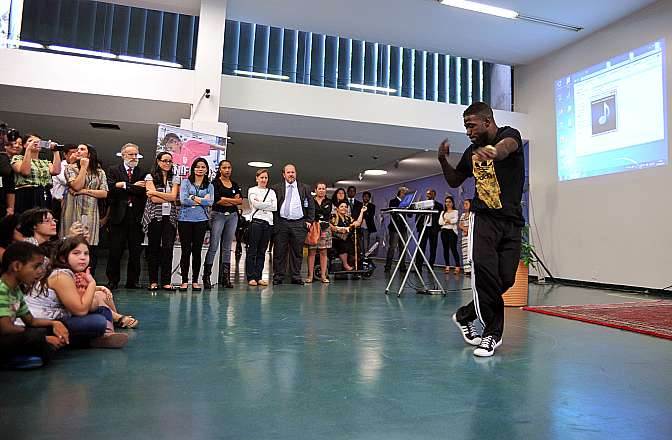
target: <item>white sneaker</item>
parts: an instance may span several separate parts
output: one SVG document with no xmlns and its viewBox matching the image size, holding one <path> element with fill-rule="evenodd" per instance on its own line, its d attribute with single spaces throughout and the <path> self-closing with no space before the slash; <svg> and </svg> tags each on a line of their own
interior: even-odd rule
<svg viewBox="0 0 672 440">
<path fill-rule="evenodd" d="M 469 323 L 463 324 L 458 321 L 455 314 L 452 315 L 452 320 L 458 328 L 459 328 L 465 342 L 473 346 L 479 346 L 481 343 L 481 337 L 476 331 L 473 323 Z"/>
<path fill-rule="evenodd" d="M 502 345 L 502 339 L 497 341 L 493 336 L 485 336 L 481 341 L 478 347 L 474 351 L 474 356 L 485 357 L 489 357 L 494 355 L 495 349 Z"/>
</svg>

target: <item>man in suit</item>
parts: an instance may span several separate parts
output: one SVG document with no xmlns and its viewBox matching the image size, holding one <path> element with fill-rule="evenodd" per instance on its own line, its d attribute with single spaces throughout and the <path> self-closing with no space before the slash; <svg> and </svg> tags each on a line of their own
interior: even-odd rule
<svg viewBox="0 0 672 440">
<path fill-rule="evenodd" d="M 296 170 L 294 164 L 287 164 L 283 169 L 283 181 L 273 187 L 277 197 L 278 210 L 274 212 L 274 220 L 273 279 L 273 285 L 282 284 L 284 279 L 288 253 L 292 284 L 304 285 L 301 275 L 301 268 L 304 244 L 308 230 L 315 217 L 315 206 L 310 187 L 296 180 Z"/>
<path fill-rule="evenodd" d="M 365 191 L 362 195 L 363 206 L 367 207 L 363 217 L 363 222 L 361 226 L 362 234 L 361 233 L 362 241 L 362 249 L 366 252 L 370 246 L 370 237 L 377 232 L 375 220 L 376 205 L 371 202 L 371 192 Z"/>
<path fill-rule="evenodd" d="M 429 249 L 430 253 L 428 258 L 431 270 L 435 262 L 439 235 L 441 227 L 439 223 L 439 219 L 443 210 L 443 205 L 435 200 L 436 194 L 436 190 L 429 188 L 426 193 L 426 199 L 435 201 L 431 209 L 437 211 L 435 214 L 416 214 L 416 228 L 419 234 L 426 222 L 427 227 L 423 236 L 420 242 L 420 247 L 424 253 L 429 240 Z M 422 271 L 424 261 L 418 252 L 416 259 L 416 265 L 419 271 Z"/>
<path fill-rule="evenodd" d="M 147 173 L 138 166 L 139 149 L 137 145 L 128 142 L 120 149 L 123 163 L 109 168 L 107 175 L 109 191 L 108 198 L 109 204 L 110 250 L 106 272 L 110 289 L 116 289 L 120 281 L 120 264 L 125 248 L 128 247 L 128 262 L 125 287 L 134 289 L 139 287 L 141 245 L 144 239 L 141 222 L 146 200 L 145 177 Z"/>
<path fill-rule="evenodd" d="M 357 191 L 355 186 L 349 186 L 347 189 L 347 200 L 350 210 L 350 215 L 354 220 L 358 219 L 360 213 L 363 206 L 363 203 L 356 199 L 356 195 Z"/>
<path fill-rule="evenodd" d="M 395 253 L 395 249 L 399 250 L 400 257 L 401 262 L 399 270 L 406 271 L 405 256 L 403 250 L 403 243 L 395 227 L 396 226 L 403 235 L 405 237 L 408 232 L 401 216 L 403 214 L 391 214 L 388 226 L 388 233 L 389 237 L 385 268 L 384 267 L 385 272 L 391 271 L 392 262 Z M 398 207 L 401 201 L 408 192 L 409 191 L 407 187 L 402 186 L 398 188 L 397 196 L 389 201 L 388 207 L 393 208 Z"/>
</svg>

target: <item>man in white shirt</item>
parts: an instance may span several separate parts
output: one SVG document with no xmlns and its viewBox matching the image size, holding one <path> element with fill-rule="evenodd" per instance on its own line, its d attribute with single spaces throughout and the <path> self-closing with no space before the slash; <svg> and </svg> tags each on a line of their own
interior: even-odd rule
<svg viewBox="0 0 672 440">
<path fill-rule="evenodd" d="M 304 285 L 301 275 L 301 268 L 304 244 L 308 230 L 315 217 L 315 207 L 310 188 L 305 184 L 296 181 L 296 170 L 294 164 L 287 164 L 283 169 L 283 181 L 273 187 L 277 197 L 278 210 L 274 212 L 274 219 L 275 231 L 273 255 L 273 285 L 283 284 L 288 254 L 291 273 L 291 283 L 299 285 Z"/>
</svg>

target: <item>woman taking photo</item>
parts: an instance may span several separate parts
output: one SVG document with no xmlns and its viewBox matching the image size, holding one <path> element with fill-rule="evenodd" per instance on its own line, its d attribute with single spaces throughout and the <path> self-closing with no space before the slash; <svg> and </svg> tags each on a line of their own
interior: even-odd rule
<svg viewBox="0 0 672 440">
<path fill-rule="evenodd" d="M 256 173 L 256 180 L 257 186 L 253 187 L 248 190 L 248 200 L 252 210 L 248 227 L 248 233 L 246 253 L 246 278 L 250 286 L 267 286 L 268 282 L 262 279 L 262 274 L 265 261 L 266 253 L 273 229 L 273 212 L 277 210 L 277 198 L 274 190 L 268 187 L 268 170 L 264 169 L 259 169 Z"/>
<path fill-rule="evenodd" d="M 97 151 L 92 145 L 80 144 L 77 148 L 77 162 L 67 166 L 64 173 L 68 186 L 68 193 L 64 196 L 60 231 L 61 236 L 66 236 L 72 225 L 79 221 L 88 233 L 89 247 L 91 259 L 91 275 L 95 277 L 95 272 L 97 260 L 96 252 L 99 241 L 100 219 L 98 200 L 106 198 L 108 193 L 107 177 L 97 158 Z"/>
<path fill-rule="evenodd" d="M 53 152 L 52 161 L 39 158 L 41 138 L 34 134 L 28 134 L 25 139 L 25 151 L 23 155 L 18 154 L 12 157 L 11 164 L 15 174 L 15 198 L 14 213 L 18 215 L 29 208 L 40 207 L 51 208 L 51 198 L 50 187 L 52 183 L 52 176 L 58 175 L 61 170 L 61 158 L 55 144 L 50 143 L 50 147 Z M 22 138 L 15 140 L 15 145 L 22 145 Z"/>
<path fill-rule="evenodd" d="M 347 272 L 356 269 L 349 264 L 349 259 L 354 256 L 355 252 L 354 244 L 355 240 L 351 230 L 359 227 L 363 220 L 363 216 L 367 209 L 366 207 L 362 207 L 358 219 L 354 221 L 348 213 L 349 207 L 347 201 L 342 201 L 337 207 L 336 212 L 332 215 L 331 222 L 331 228 L 333 235 L 332 244 L 342 262 L 343 267 Z"/>
<path fill-rule="evenodd" d="M 308 275 L 305 283 L 312 283 L 314 276 L 315 257 L 319 251 L 320 261 L 321 279 L 322 283 L 329 283 L 328 273 L 327 256 L 328 251 L 332 246 L 332 237 L 330 225 L 330 221 L 332 212 L 332 201 L 326 197 L 326 191 L 327 185 L 323 182 L 318 182 L 315 189 L 317 195 L 314 197 L 315 205 L 315 216 L 314 221 L 318 223 L 320 227 L 320 235 L 316 245 L 308 245 Z"/>
<path fill-rule="evenodd" d="M 177 209 L 175 201 L 177 200 L 180 183 L 179 177 L 174 175 L 172 155 L 166 152 L 159 152 L 151 172 L 145 177 L 147 198 L 142 220 L 143 231 L 148 237 L 148 245 L 147 254 L 150 284 L 148 289 L 152 291 L 158 290 L 159 280 L 164 290 L 175 291 L 171 283 L 173 249 L 177 226 Z"/>
<path fill-rule="evenodd" d="M 219 164 L 213 183 L 214 189 L 214 202 L 211 214 L 212 224 L 209 247 L 206 256 L 203 278 L 204 288 L 212 288 L 210 277 L 214 261 L 221 242 L 221 266 L 219 270 L 219 281 L 225 288 L 233 288 L 230 278 L 231 244 L 234 239 L 238 221 L 238 206 L 242 204 L 241 190 L 239 185 L 231 180 L 232 166 L 228 160 L 222 160 Z"/>
<path fill-rule="evenodd" d="M 181 206 L 178 219 L 178 229 L 181 247 L 181 255 L 180 264 L 182 280 L 179 290 L 187 290 L 190 261 L 190 255 L 192 260 L 192 289 L 198 289 L 202 288 L 198 283 L 201 264 L 201 257 L 205 235 L 208 225 L 209 215 L 207 207 L 212 205 L 214 197 L 214 187 L 209 181 L 209 167 L 207 161 L 202 158 L 198 158 L 192 163 L 188 179 L 182 179 L 180 187 L 180 198 Z"/>
<path fill-rule="evenodd" d="M 460 273 L 460 257 L 457 248 L 457 233 L 458 211 L 454 209 L 454 200 L 452 196 L 446 196 L 445 201 L 445 207 L 443 212 L 439 218 L 439 223 L 441 226 L 441 238 L 443 250 L 445 266 L 444 273 L 450 273 L 450 253 L 453 254 L 455 262 L 455 273 Z"/>
<path fill-rule="evenodd" d="M 469 225 L 471 217 L 470 207 L 471 205 L 471 199 L 466 199 L 463 203 L 463 208 L 464 210 L 460 217 L 459 222 L 459 228 L 462 233 L 461 243 L 461 247 L 464 271 L 465 275 L 470 275 L 471 269 L 471 265 L 468 256 L 468 241 Z"/>
</svg>

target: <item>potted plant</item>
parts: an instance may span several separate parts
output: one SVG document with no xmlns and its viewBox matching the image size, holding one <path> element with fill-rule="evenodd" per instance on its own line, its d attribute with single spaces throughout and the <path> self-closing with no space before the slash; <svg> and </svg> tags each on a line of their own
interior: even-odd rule
<svg viewBox="0 0 672 440">
<path fill-rule="evenodd" d="M 521 307 L 527 305 L 528 301 L 528 291 L 529 287 L 528 283 L 529 267 L 531 266 L 536 268 L 536 261 L 533 253 L 534 248 L 529 239 L 529 225 L 525 225 L 522 229 L 522 238 L 520 259 L 516 275 L 514 284 L 503 296 L 505 306 L 516 307 Z"/>
</svg>

